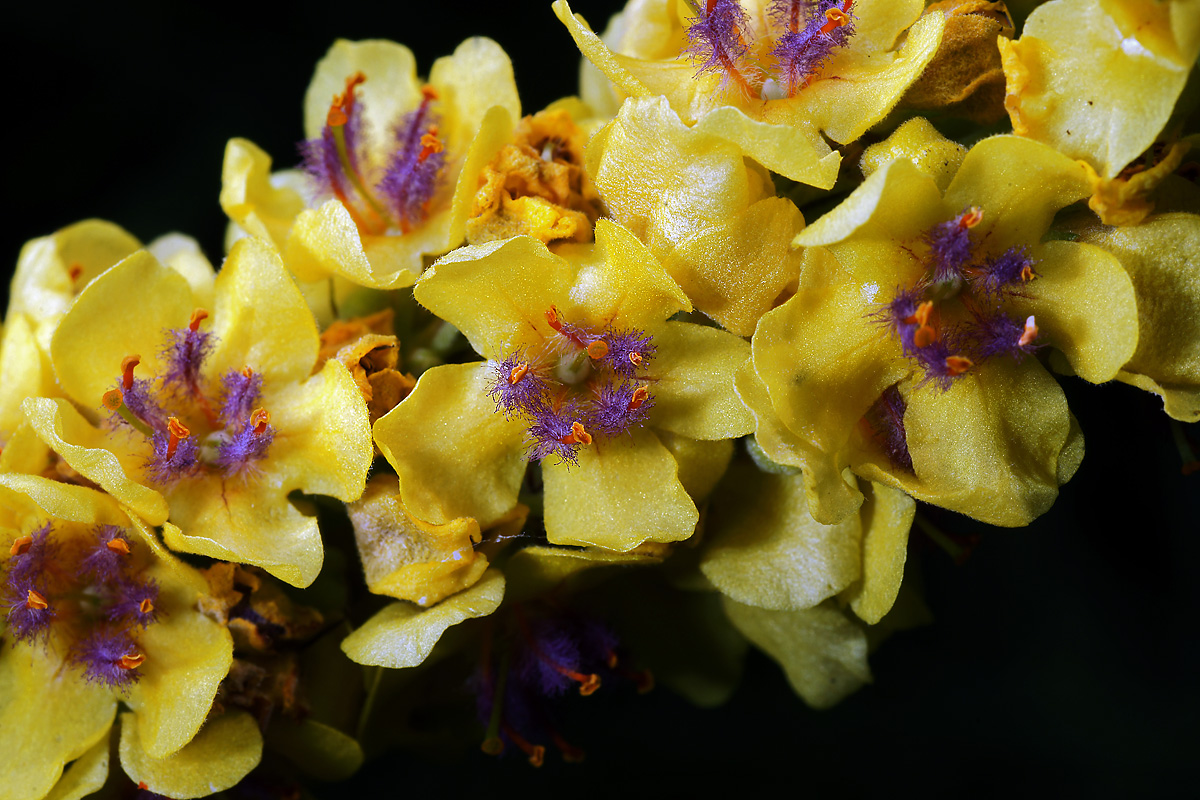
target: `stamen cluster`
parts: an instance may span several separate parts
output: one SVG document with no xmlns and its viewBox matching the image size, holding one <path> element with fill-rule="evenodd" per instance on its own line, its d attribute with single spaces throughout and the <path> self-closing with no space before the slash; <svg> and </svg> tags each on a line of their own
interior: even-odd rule
<svg viewBox="0 0 1200 800">
<path fill-rule="evenodd" d="M 257 472 L 257 462 L 266 457 L 275 435 L 267 410 L 258 405 L 261 398 L 262 377 L 249 367 L 229 371 L 220 379 L 220 392 L 211 400 L 201 368 L 216 344 L 211 333 L 199 327 L 208 314 L 198 309 L 188 327 L 165 331 L 167 343 L 161 355 L 166 366 L 163 374 L 155 379 L 136 379 L 132 373 L 140 363 L 140 356 L 127 356 L 122 365 L 123 376 L 117 387 L 105 394 L 104 403 L 111 412 L 114 426 L 133 429 L 148 439 L 154 452 L 146 461 L 146 471 L 151 481 L 163 487 L 213 470 L 229 478 L 249 478 Z M 209 432 L 201 437 L 192 432 L 206 427 Z"/>
<path fill-rule="evenodd" d="M 348 79 L 344 93 L 334 98 L 321 136 L 301 143 L 299 148 L 304 168 L 312 178 L 318 196 L 333 196 L 340 200 L 363 233 L 382 234 L 397 228 L 402 234 L 422 222 L 428 214 L 428 205 L 438 187 L 439 174 L 445 163 L 442 141 L 439 137 L 438 118 L 431 107 L 438 94 L 430 87 L 424 87 L 421 105 L 397 121 L 384 142 L 373 142 L 364 132 L 361 107 L 354 90 L 367 79 L 359 72 Z"/>
<path fill-rule="evenodd" d="M 83 671 L 87 679 L 121 690 L 140 678 L 139 666 L 146 660 L 138 641 L 140 633 L 157 621 L 159 588 L 154 580 L 142 577 L 149 558 L 121 527 L 98 525 L 84 537 L 60 538 L 48 522 L 32 533 L 15 539 L 2 569 L 3 577 L 0 586 L 8 633 L 15 642 L 47 646 L 52 629 L 56 634 L 55 644 L 66 643 L 69 660 Z"/>
<path fill-rule="evenodd" d="M 1020 322 L 1009 317 L 1005 309 L 1008 298 L 1022 295 L 1025 285 L 1036 278 L 1034 263 L 1024 247 L 1012 247 L 995 257 L 983 257 L 971 232 L 982 219 L 983 210 L 972 206 L 953 219 L 933 226 L 922 238 L 927 251 L 925 275 L 913 287 L 897 289 L 895 296 L 876 314 L 900 342 L 904 355 L 918 363 L 926 374 L 920 385 L 931 382 L 944 392 L 954 380 L 994 355 L 1008 354 L 1018 360 L 1035 351 L 1038 330 L 1034 316 Z M 959 321 L 946 323 L 947 315 Z"/>
<path fill-rule="evenodd" d="M 545 315 L 555 335 L 540 352 L 518 351 L 498 362 L 491 362 L 492 380 L 488 393 L 505 417 L 519 417 L 529 422 L 529 460 L 540 460 L 555 454 L 562 461 L 578 464 L 578 448 L 592 444 L 595 439 L 612 439 L 643 423 L 655 400 L 644 380 L 639 375 L 653 357 L 655 349 L 650 336 L 636 329 L 593 331 L 587 327 L 562 321 L 553 306 Z"/>
<path fill-rule="evenodd" d="M 775 99 L 791 95 L 808 85 L 836 50 L 848 44 L 854 32 L 853 0 L 773 0 L 769 10 L 769 29 L 761 46 L 754 42 L 746 13 L 737 0 L 708 0 L 702 9 L 696 2 L 691 3 L 697 15 L 689 21 L 688 44 L 684 51 L 698 67 L 696 77 L 708 73 L 721 74 L 723 83 L 748 96 Z M 760 50 L 768 51 L 772 61 L 768 64 L 757 63 L 750 54 Z"/>
</svg>

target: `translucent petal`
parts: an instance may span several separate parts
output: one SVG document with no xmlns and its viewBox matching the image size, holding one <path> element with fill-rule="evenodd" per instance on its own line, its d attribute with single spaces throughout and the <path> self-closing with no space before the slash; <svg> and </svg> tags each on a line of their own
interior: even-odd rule
<svg viewBox="0 0 1200 800">
<path fill-rule="evenodd" d="M 733 387 L 733 375 L 750 356 L 750 347 L 744 340 L 720 329 L 683 322 L 669 322 L 655 332 L 656 356 L 649 369 L 655 405 L 650 414 L 650 424 L 692 438 L 709 440 L 735 438 L 749 433 L 754 427 L 750 414 L 738 399 Z"/>
<path fill-rule="evenodd" d="M 707 441 L 694 439 L 658 429 L 655 434 L 677 462 L 680 482 L 688 493 L 698 505 L 707 499 L 723 475 L 733 456 L 734 442 L 730 439 Z"/>
<path fill-rule="evenodd" d="M 219 792 L 234 786 L 260 762 L 262 754 L 262 738 L 257 724 L 249 713 L 233 709 L 209 720 L 186 747 L 164 758 L 154 758 L 143 750 L 137 715 L 128 712 L 121 715 L 120 761 L 123 769 L 134 783 L 145 783 L 149 791 L 175 798 L 196 798 Z"/>
<path fill-rule="evenodd" d="M 1134 38 L 1126 38 L 1096 0 L 1060 0 L 1040 6 L 1027 20 L 1019 40 L 1000 43 L 1008 95 L 1006 103 L 1015 132 L 1047 144 L 1071 158 L 1088 160 L 1105 178 L 1112 178 L 1152 144 L 1167 122 L 1184 87 L 1190 67 L 1156 56 Z"/>
<path fill-rule="evenodd" d="M 723 597 L 725 611 L 736 628 L 782 667 L 792 688 L 812 707 L 820 709 L 831 707 L 872 679 L 867 662 L 867 642 L 863 629 L 847 618 L 843 612 L 827 605 L 797 611 L 774 611 L 741 604 Z"/>
<path fill-rule="evenodd" d="M 721 593 L 743 604 L 780 610 L 809 608 L 838 593 L 860 577 L 860 541 L 862 533 L 858 515 L 851 515 L 836 525 L 826 526 L 815 521 L 809 513 L 803 478 L 799 475 L 769 475 L 741 462 L 732 469 L 711 506 L 705 529 L 706 536 L 698 567 Z"/>
<path fill-rule="evenodd" d="M 644 428 L 636 428 L 626 437 L 594 443 L 578 450 L 578 466 L 543 461 L 545 487 L 545 521 L 548 539 L 552 544 L 585 546 L 594 545 L 617 551 L 628 551 L 645 542 L 671 542 L 686 539 L 694 532 L 698 516 L 697 510 L 678 478 L 678 467 L 673 457 L 652 432 Z"/>
<path fill-rule="evenodd" d="M 364 761 L 364 753 L 357 740 L 337 729 L 309 717 L 298 724 L 289 719 L 275 719 L 268 732 L 268 747 L 273 751 L 284 754 L 303 772 L 320 780 L 332 782 L 344 780 L 354 774 Z"/>
<path fill-rule="evenodd" d="M 424 661 L 444 632 L 450 627 L 469 619 L 487 616 L 495 611 L 504 597 L 505 579 L 499 570 L 489 569 L 478 583 L 466 590 L 451 596 L 426 610 L 406 602 L 396 602 L 387 606 L 342 641 L 342 649 L 350 659 L 360 664 L 398 668 L 417 666 Z"/>
<path fill-rule="evenodd" d="M 314 139 L 322 134 L 332 99 L 344 92 L 347 79 L 361 71 L 367 79 L 356 90 L 364 125 L 364 134 L 374 141 L 387 141 L 391 129 L 403 115 L 421 103 L 420 85 L 417 79 L 415 58 L 407 47 L 387 40 L 371 40 L 356 42 L 338 39 L 318 64 L 304 97 L 304 124 L 305 138 Z"/>
<path fill-rule="evenodd" d="M 44 800 L 78 800 L 99 791 L 106 782 L 109 772 L 110 748 L 109 736 L 104 736 L 94 746 L 73 762 L 69 766 Z"/>
<path fill-rule="evenodd" d="M 412 285 L 421 272 L 423 247 L 414 245 L 412 237 L 421 236 L 432 252 L 439 252 L 442 248 L 433 243 L 441 238 L 434 227 L 424 224 L 410 236 L 361 236 L 353 219 L 342 203 L 336 199 L 330 199 L 317 208 L 304 210 L 295 219 L 285 252 L 288 265 L 302 281 L 315 281 L 334 275 L 346 278 L 357 284 L 377 289 L 393 289 Z"/>
<path fill-rule="evenodd" d="M 617 571 L 604 568 L 639 566 L 661 563 L 662 557 L 637 552 L 623 553 L 595 547 L 575 549 L 534 545 L 517 551 L 504 563 L 504 572 L 507 583 L 506 594 L 510 600 L 516 602 L 543 595 L 568 580 L 572 590 L 588 587 L 586 580 L 596 583 Z"/>
<path fill-rule="evenodd" d="M 451 56 L 443 57 L 435 61 L 430 71 L 429 81 L 446 101 L 445 125 L 449 136 L 447 146 L 454 150 L 463 150 L 476 133 L 490 109 L 498 105 L 506 110 L 513 120 L 521 118 L 521 106 L 509 57 L 495 41 L 484 37 L 472 37 L 463 41 Z"/>
<path fill-rule="evenodd" d="M 9 313 L 0 340 L 0 386 L 5 387 L 0 400 L 0 439 L 6 439 L 26 420 L 20 404 L 27 397 L 52 395 L 57 393 L 52 367 L 38 344 L 29 318 L 23 313 Z"/>
<path fill-rule="evenodd" d="M 382 453 L 397 471 L 404 504 L 415 517 L 438 525 L 460 517 L 474 517 L 484 528 L 513 509 L 528 462 L 524 456 L 525 424 L 517 419 L 506 420 L 486 394 L 490 382 L 487 364 L 477 363 L 439 366 L 424 372 L 410 396 L 375 424 L 375 438 Z"/>
</svg>

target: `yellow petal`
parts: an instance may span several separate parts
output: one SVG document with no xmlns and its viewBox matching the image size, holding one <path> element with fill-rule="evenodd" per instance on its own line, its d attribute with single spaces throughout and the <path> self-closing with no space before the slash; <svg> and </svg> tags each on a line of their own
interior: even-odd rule
<svg viewBox="0 0 1200 800">
<path fill-rule="evenodd" d="M 750 356 L 750 347 L 744 340 L 719 329 L 682 322 L 669 322 L 655 333 L 655 358 L 650 367 L 655 406 L 650 413 L 650 424 L 692 438 L 709 440 L 735 438 L 751 432 L 753 424 L 750 414 L 737 397 L 733 387 L 733 375 Z"/>
<path fill-rule="evenodd" d="M 73 304 L 78 293 L 99 275 L 141 247 L 139 241 L 116 225 L 102 220 L 85 220 L 62 229 L 49 236 L 35 239 L 25 244 L 20 253 L 10 289 L 9 314 L 26 313 L 34 325 L 39 344 L 47 352 L 58 320 Z M 71 278 L 72 269 L 80 270 L 75 278 Z"/>
<path fill-rule="evenodd" d="M 554 254 L 542 243 L 529 237 L 517 237 L 506 241 L 463 247 L 444 257 L 427 270 L 414 291 L 417 300 L 436 315 L 448 321 L 463 333 L 477 352 L 489 358 L 502 359 L 520 346 L 539 343 L 553 334 L 544 317 L 553 304 L 569 318 L 575 308 L 564 305 L 574 279 L 574 270 L 566 260 Z"/>
<path fill-rule="evenodd" d="M 277 252 L 261 240 L 247 237 L 235 243 L 216 280 L 216 303 L 211 331 L 216 339 L 213 351 L 205 363 L 205 373 L 212 375 L 222 375 L 229 370 L 239 371 L 249 364 L 264 377 L 264 383 L 301 381 L 310 374 L 320 346 L 315 321 L 296 285 L 288 275 Z M 183 323 L 178 321 L 173 327 L 182 327 Z"/>
<path fill-rule="evenodd" d="M 710 134 L 737 145 L 746 155 L 768 169 L 792 180 L 822 189 L 830 189 L 836 181 L 841 161 L 841 154 L 831 148 L 809 120 L 797 115 L 789 116 L 788 122 L 797 124 L 776 124 L 772 121 L 759 120 L 732 106 L 723 106 L 710 111 L 697 122 L 694 129 L 699 133 Z"/>
<path fill-rule="evenodd" d="M 1140 225 L 1129 227 L 1092 226 L 1081 230 L 1080 242 L 1096 245 L 1115 255 L 1132 280 L 1137 299 L 1138 329 L 1137 350 L 1117 378 L 1162 396 L 1166 412 L 1175 419 L 1187 422 L 1200 421 L 1200 270 L 1196 269 L 1196 254 L 1200 252 L 1200 218 L 1193 214 L 1172 213 L 1152 216 Z"/>
<path fill-rule="evenodd" d="M 59 324 L 49 350 L 59 381 L 67 395 L 92 408 L 100 408 L 103 393 L 114 386 L 121 373 L 121 360 L 132 353 L 142 356 L 137 377 L 162 374 L 165 370 L 161 356 L 164 329 L 185 327 L 195 306 L 189 284 L 180 274 L 162 266 L 147 252 L 139 251 L 103 274 L 84 289 L 71 311 Z M 136 302 L 138 313 L 118 313 Z"/>
<path fill-rule="evenodd" d="M 751 336 L 760 317 L 771 309 L 784 288 L 796 280 L 800 269 L 800 253 L 789 246 L 793 238 L 803 227 L 803 217 L 792 202 L 784 198 L 766 198 L 752 205 L 723 225 L 700 231 L 682 242 L 664 258 L 664 264 L 668 272 L 684 287 L 695 306 L 733 333 L 742 336 Z"/>
<path fill-rule="evenodd" d="M 6 643 L 0 654 L 0 729 L 5 732 L 5 757 L 0 763 L 0 797 L 16 799 L 43 797 L 59 779 L 66 763 L 83 756 L 105 737 L 115 718 L 117 703 L 108 688 L 83 680 L 73 667 L 63 663 L 62 656 L 39 646 Z M 56 646 L 65 650 L 65 642 L 54 642 Z"/>
<path fill-rule="evenodd" d="M 1125 36 L 1134 37 L 1147 49 L 1184 67 L 1193 65 L 1200 50 L 1200 3 L 1195 0 L 1173 0 L 1169 2 L 1146 3 L 1141 0 L 1100 0 L 1100 7 L 1111 16 Z"/>
<path fill-rule="evenodd" d="M 736 628 L 782 667 L 792 688 L 812 707 L 820 709 L 831 707 L 872 679 L 867 662 L 867 641 L 862 628 L 847 618 L 844 613 L 827 605 L 796 611 L 774 611 L 741 604 L 723 597 L 724 609 Z"/>
<path fill-rule="evenodd" d="M 1065 354 L 1076 374 L 1096 384 L 1111 380 L 1133 355 L 1139 339 L 1138 311 L 1133 286 L 1117 258 L 1097 247 L 1066 241 L 1050 241 L 1035 250 L 1037 278 L 1025 288 L 1026 297 L 1014 297 L 1009 306 L 1015 319 L 1034 315 L 1041 337 Z"/>
<path fill-rule="evenodd" d="M 381 475 L 371 481 L 361 499 L 348 507 L 368 587 L 371 592 L 428 606 L 469 587 L 480 579 L 489 564 L 487 558 L 474 550 L 473 545 L 481 540 L 479 522 L 470 518 L 457 518 L 443 525 L 432 525 L 414 518 L 402 504 L 395 481 Z"/>
<path fill-rule="evenodd" d="M 1026 21 L 1020 40 L 1000 43 L 1008 92 L 1006 102 L 1015 132 L 1050 145 L 1070 158 L 1088 160 L 1104 178 L 1112 178 L 1152 144 L 1169 119 L 1187 79 L 1190 66 L 1159 58 L 1132 38 L 1126 38 L 1096 0 L 1060 0 L 1040 6 Z"/>
<path fill-rule="evenodd" d="M 404 504 L 415 517 L 439 525 L 460 517 L 474 518 L 485 528 L 514 508 L 527 465 L 524 453 L 525 424 L 518 420 L 506 420 L 486 394 L 490 381 L 488 365 L 477 363 L 438 366 L 423 373 L 411 395 L 375 424 L 375 438 L 382 453 L 397 471 Z"/>
<path fill-rule="evenodd" d="M 344 93 L 347 79 L 360 71 L 368 79 L 355 90 L 361 110 L 364 135 L 370 140 L 383 141 L 403 114 L 411 110 L 421 102 L 420 86 L 417 79 L 415 58 L 407 47 L 385 40 L 371 40 L 356 42 L 339 39 L 318 63 L 304 99 L 304 129 L 306 138 L 311 139 L 321 136 L 333 96 Z"/>
<path fill-rule="evenodd" d="M 222 184 L 219 200 L 222 209 L 230 219 L 248 233 L 270 242 L 278 249 L 284 248 L 294 219 L 305 207 L 304 199 L 290 187 L 273 185 L 271 178 L 271 157 L 248 139 L 235 138 L 229 140 L 225 150 L 222 168 Z"/>
<path fill-rule="evenodd" d="M 10 313 L 0 338 L 0 385 L 5 388 L 0 400 L 0 440 L 6 439 L 26 420 L 20 404 L 27 397 L 53 395 L 57 393 L 52 368 L 47 357 L 38 345 L 34 335 L 34 329 L 27 315 Z"/>
<path fill-rule="evenodd" d="M 908 392 L 904 424 L 916 477 L 896 469 L 878 468 L 876 464 L 855 464 L 856 473 L 901 489 L 915 498 L 960 512 L 990 524 L 1005 526 L 1023 526 L 1047 510 L 1058 495 L 1060 463 L 1072 427 L 1064 396 L 1058 384 L 1034 358 L 1018 364 L 1007 358 L 997 358 L 955 381 L 945 393 L 928 386 Z"/>
<path fill-rule="evenodd" d="M 267 746 L 273 751 L 285 754 L 301 771 L 322 781 L 334 782 L 344 780 L 354 774 L 364 761 L 363 749 L 355 739 L 335 728 L 310 718 L 298 723 L 286 718 L 273 719 L 268 734 Z"/>
<path fill-rule="evenodd" d="M 430 71 L 429 81 L 439 92 L 447 111 L 444 123 L 451 135 L 447 145 L 453 149 L 465 148 L 479 129 L 486 115 L 492 107 L 501 106 L 514 120 L 521 118 L 521 107 L 509 57 L 495 41 L 484 37 L 472 37 L 463 41 L 451 56 L 442 57 L 435 61 Z"/>
<path fill-rule="evenodd" d="M 71 764 L 44 800 L 78 800 L 99 791 L 105 783 L 109 775 L 110 735 L 105 735 L 95 745 Z"/>
<path fill-rule="evenodd" d="M 660 429 L 655 433 L 678 464 L 680 482 L 688 493 L 698 505 L 707 499 L 723 475 L 732 458 L 734 443 L 732 439 L 706 441 L 689 438 Z"/>
<path fill-rule="evenodd" d="M 579 449 L 577 466 L 543 461 L 545 488 L 545 521 L 548 539 L 552 544 L 585 546 L 594 545 L 617 551 L 627 551 L 647 541 L 664 542 L 680 541 L 692 535 L 698 518 L 696 507 L 679 481 L 677 463 L 652 432 L 644 428 L 630 430 L 630 436 L 596 443 Z"/>
<path fill-rule="evenodd" d="M 906 159 L 933 178 L 939 190 L 945 191 L 962 162 L 967 150 L 963 145 L 945 138 L 924 118 L 916 117 L 899 126 L 886 140 L 871 145 L 865 149 L 860 161 L 860 166 L 865 178 L 891 161 L 898 159 Z"/>
<path fill-rule="evenodd" d="M 150 791 L 174 798 L 196 798 L 222 791 L 235 785 L 260 762 L 262 754 L 262 738 L 254 718 L 247 712 L 235 710 L 210 719 L 186 747 L 164 758 L 154 758 L 142 749 L 137 715 L 125 712 L 121 717 L 120 759 L 123 769 L 132 781 L 145 784 Z"/>
<path fill-rule="evenodd" d="M 128 447 L 116 447 L 110 434 L 91 425 L 68 401 L 63 399 L 28 398 L 22 406 L 32 428 L 43 441 L 56 452 L 75 470 L 105 490 L 153 525 L 160 525 L 167 520 L 168 508 L 166 499 L 158 492 L 143 485 L 129 476 L 139 474 L 147 453 L 143 450 L 133 450 Z"/>
<path fill-rule="evenodd" d="M 423 247 L 417 245 L 411 237 L 422 235 L 427 238 L 421 241 L 435 253 L 442 249 L 432 243 L 442 238 L 432 226 L 424 225 L 410 236 L 361 236 L 353 219 L 342 203 L 336 199 L 330 199 L 317 208 L 304 210 L 296 217 L 284 254 L 288 266 L 303 281 L 316 281 L 334 275 L 345 278 L 359 285 L 377 289 L 394 289 L 412 285 L 421 272 Z"/>
<path fill-rule="evenodd" d="M 976 241 L 985 241 L 991 252 L 998 253 L 1012 246 L 1030 245 L 1040 240 L 1058 210 L 1090 195 L 1091 190 L 1083 167 L 1047 145 L 1014 136 L 997 136 L 979 142 L 968 153 L 945 194 L 946 207 L 950 212 L 945 218 L 961 213 L 968 206 L 979 206 L 983 211 L 983 220 L 972 230 Z"/>
<path fill-rule="evenodd" d="M 207 309 L 212 309 L 216 272 L 211 263 L 203 253 L 198 242 L 192 237 L 179 233 L 169 233 L 155 239 L 147 245 L 146 249 L 164 266 L 179 273 L 187 282 L 198 306 Z"/>
<path fill-rule="evenodd" d="M 499 570 L 489 569 L 475 585 L 425 610 L 410 603 L 398 602 L 387 606 L 342 641 L 342 649 L 350 659 L 360 664 L 398 668 L 417 666 L 424 661 L 444 632 L 450 627 L 466 620 L 490 615 L 498 608 L 504 596 L 505 578 Z"/>
<path fill-rule="evenodd" d="M 909 532 L 915 515 L 915 502 L 905 493 L 877 483 L 869 482 L 860 514 L 863 532 L 862 541 L 862 578 L 844 591 L 840 597 L 849 602 L 852 609 L 866 623 L 874 625 L 890 611 L 899 592 L 904 573 Z"/>
<path fill-rule="evenodd" d="M 798 475 L 768 475 L 743 462 L 735 467 L 722 485 L 723 491 L 714 499 L 705 528 L 706 538 L 698 567 L 721 593 L 743 604 L 778 610 L 810 608 L 844 589 L 860 577 L 860 522 L 857 514 L 829 527 L 816 522 L 808 511 L 803 478 Z"/>
</svg>

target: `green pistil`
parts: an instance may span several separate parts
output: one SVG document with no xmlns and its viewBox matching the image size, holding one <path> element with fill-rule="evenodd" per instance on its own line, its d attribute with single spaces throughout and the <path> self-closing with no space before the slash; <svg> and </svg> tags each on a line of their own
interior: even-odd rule
<svg viewBox="0 0 1200 800">
<path fill-rule="evenodd" d="M 333 134 L 342 170 L 356 191 L 367 203 L 380 219 L 386 222 L 389 227 L 393 224 L 383 208 L 366 189 L 361 182 L 357 173 L 353 168 L 350 160 L 343 127 L 339 125 L 330 127 Z"/>
<path fill-rule="evenodd" d="M 124 420 L 142 434 L 148 438 L 152 438 L 154 434 L 153 429 L 134 415 L 132 411 L 122 402 L 120 406 L 116 410 L 123 420 Z"/>
<path fill-rule="evenodd" d="M 500 731 L 503 713 L 503 701 L 509 669 L 509 655 L 507 650 L 501 657 L 497 672 L 497 679 L 494 693 L 491 713 L 483 745 L 485 751 L 492 755 L 498 755 L 503 746 Z M 494 743 L 500 743 L 500 748 L 492 752 L 495 747 Z"/>
</svg>

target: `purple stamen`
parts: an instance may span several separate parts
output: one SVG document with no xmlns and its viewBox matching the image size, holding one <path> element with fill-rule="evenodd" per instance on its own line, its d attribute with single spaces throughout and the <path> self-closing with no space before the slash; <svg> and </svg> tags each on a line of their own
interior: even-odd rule
<svg viewBox="0 0 1200 800">
<path fill-rule="evenodd" d="M 535 423 L 527 430 L 531 440 L 528 456 L 530 460 L 543 460 L 551 455 L 557 455 L 562 462 L 578 465 L 577 452 L 581 444 L 575 440 L 573 427 L 576 422 L 583 423 L 586 415 L 577 404 L 570 404 L 557 411 L 547 406 L 542 407 L 533 416 Z"/>
<path fill-rule="evenodd" d="M 120 579 L 128 563 L 130 548 L 130 541 L 121 528 L 111 525 L 100 525 L 95 530 L 96 540 L 87 550 L 79 565 L 80 576 L 89 576 L 102 581 L 115 581 Z M 119 542 L 116 547 L 109 545 L 114 542 Z"/>
<path fill-rule="evenodd" d="M 580 655 L 577 643 L 562 629 L 542 621 L 529 623 L 527 631 L 530 638 L 528 645 L 519 652 L 514 666 L 515 676 L 520 682 L 534 687 L 542 695 L 552 697 L 561 695 L 575 683 L 565 672 L 580 672 Z"/>
<path fill-rule="evenodd" d="M 1027 281 L 1038 277 L 1033 268 L 1035 263 L 1025 247 L 1011 247 L 999 256 L 987 260 L 980 271 L 981 275 L 975 279 L 973 285 L 980 292 L 986 295 L 993 295 L 1001 293 L 1017 294 Z"/>
<path fill-rule="evenodd" d="M 247 419 L 257 405 L 261 395 L 262 375 L 248 370 L 230 370 L 222 377 L 223 397 L 220 418 L 222 425 L 226 426 Z"/>
<path fill-rule="evenodd" d="M 606 384 L 600 386 L 588 427 L 611 438 L 626 432 L 632 427 L 641 425 L 646 421 L 649 409 L 654 405 L 654 398 L 645 388 L 629 383 L 622 383 L 618 385 Z M 639 389 L 644 390 L 637 395 Z"/>
<path fill-rule="evenodd" d="M 908 404 L 894 385 L 887 388 L 867 413 L 866 420 L 877 436 L 878 440 L 891 464 L 913 473 L 913 464 L 907 445 L 904 416 Z"/>
<path fill-rule="evenodd" d="M 6 619 L 9 633 L 17 641 L 27 642 L 44 641 L 48 633 L 50 624 L 56 615 L 53 605 L 48 603 L 46 608 L 41 608 L 30 603 L 31 592 L 46 600 L 48 594 L 45 586 L 32 575 L 14 575 L 10 572 L 6 577 L 2 596 L 0 602 L 7 608 Z"/>
<path fill-rule="evenodd" d="M 126 389 L 118 385 L 124 403 L 134 416 L 150 427 L 156 429 L 166 427 L 167 416 L 153 396 L 154 386 L 153 381 L 135 378 L 130 388 Z M 111 417 L 114 424 L 129 425 L 119 414 L 114 412 Z"/>
<path fill-rule="evenodd" d="M 917 348 L 914 339 L 915 333 L 919 326 L 917 323 L 905 321 L 914 316 L 925 298 L 923 289 L 897 289 L 893 299 L 872 315 L 888 327 L 889 331 L 901 342 L 903 355 L 914 358 Z"/>
<path fill-rule="evenodd" d="M 744 89 L 745 81 L 738 71 L 738 66 L 746 56 L 749 37 L 748 19 L 746 13 L 737 0 L 716 0 L 708 11 L 700 11 L 699 16 L 689 21 L 688 43 L 684 50 L 698 67 L 696 77 L 708 72 L 719 73 L 726 82 L 731 80 Z"/>
<path fill-rule="evenodd" d="M 171 436 L 166 430 L 155 431 L 152 441 L 154 453 L 146 462 L 146 468 L 152 481 L 160 485 L 168 486 L 181 479 L 195 474 L 201 469 L 199 447 L 196 437 L 190 436 L 179 440 L 172 454 L 170 451 Z"/>
<path fill-rule="evenodd" d="M 313 193 L 318 199 L 330 196 L 349 197 L 353 192 L 353 186 L 345 174 L 334 133 L 327 124 L 319 137 L 301 142 L 297 147 L 302 160 L 302 167 L 309 175 L 314 188 Z M 364 158 L 361 132 L 362 120 L 359 103 L 350 103 L 347 121 L 342 128 L 348 158 L 351 168 L 357 173 Z"/>
<path fill-rule="evenodd" d="M 978 362 L 994 355 L 1008 354 L 1018 361 L 1037 350 L 1039 346 L 1030 341 L 1023 344 L 1021 341 L 1025 334 L 1025 327 L 1002 312 L 998 311 L 985 315 L 976 315 L 975 324 L 969 327 L 968 335 Z"/>
<path fill-rule="evenodd" d="M 156 606 L 159 594 L 159 588 L 156 582 L 151 580 L 145 582 L 130 580 L 117 583 L 106 612 L 109 620 L 115 622 L 125 621 L 145 627 L 157 620 L 158 610 Z"/>
<path fill-rule="evenodd" d="M 947 391 L 955 379 L 966 373 L 955 371 L 949 359 L 960 354 L 960 349 L 947 340 L 948 336 L 935 340 L 926 347 L 918 348 L 912 356 L 923 368 L 926 376 L 914 387 L 918 389 L 932 382 L 940 391 Z"/>
<path fill-rule="evenodd" d="M 215 465 L 230 476 L 248 476 L 258 471 L 255 462 L 265 458 L 275 434 L 273 427 L 268 424 L 260 429 L 248 418 L 236 432 L 219 445 Z"/>
<path fill-rule="evenodd" d="M 938 283 L 961 281 L 964 275 L 963 271 L 972 258 L 972 242 L 970 236 L 971 225 L 967 215 L 972 215 L 972 209 L 967 209 L 960 217 L 933 226 L 925 235 L 924 239 L 930 250 L 932 281 Z"/>
<path fill-rule="evenodd" d="M 655 349 L 651 337 L 636 329 L 631 329 L 626 331 L 608 333 L 602 337 L 608 346 L 608 351 L 603 360 L 616 374 L 629 379 L 634 378 L 638 369 L 646 364 L 653 356 Z"/>
<path fill-rule="evenodd" d="M 86 678 L 91 682 L 101 683 L 113 689 L 127 690 L 128 685 L 139 679 L 141 674 L 136 666 L 122 666 L 122 662 L 132 656 L 136 657 L 140 652 L 132 638 L 126 633 L 117 629 L 101 628 L 94 631 L 76 645 L 74 660 L 83 668 Z"/>
<path fill-rule="evenodd" d="M 546 381 L 532 369 L 529 362 L 523 359 L 523 353 L 518 353 L 499 362 L 490 362 L 489 366 L 492 372 L 492 385 L 486 394 L 496 402 L 498 412 L 502 411 L 507 419 L 516 414 L 535 418 L 539 409 L 545 406 L 549 387 Z"/>
<path fill-rule="evenodd" d="M 775 47 L 770 54 L 776 58 L 777 70 L 788 88 L 789 93 L 793 93 L 806 84 L 809 79 L 832 55 L 834 50 L 845 46 L 854 32 L 853 16 L 846 13 L 849 20 L 845 25 L 836 25 L 828 30 L 822 30 L 829 22 L 825 12 L 844 5 L 836 0 L 823 0 L 814 4 L 809 0 L 775 0 L 770 13 L 777 23 L 786 28 L 786 32 L 777 38 Z"/>
<path fill-rule="evenodd" d="M 200 371 L 204 361 L 214 348 L 211 332 L 189 328 L 170 329 L 166 331 L 167 344 L 161 354 L 168 366 L 162 378 L 164 387 L 170 386 L 184 389 L 193 393 L 199 391 Z"/>
<path fill-rule="evenodd" d="M 418 109 L 406 115 L 395 130 L 397 148 L 385 174 L 378 186 L 379 193 L 388 200 L 403 229 L 418 224 L 426 216 L 426 206 L 437 188 L 439 173 L 445 162 L 445 154 L 441 152 L 426 153 L 421 138 L 436 131 L 436 120 L 428 108 L 430 100 L 426 100 Z"/>
</svg>

